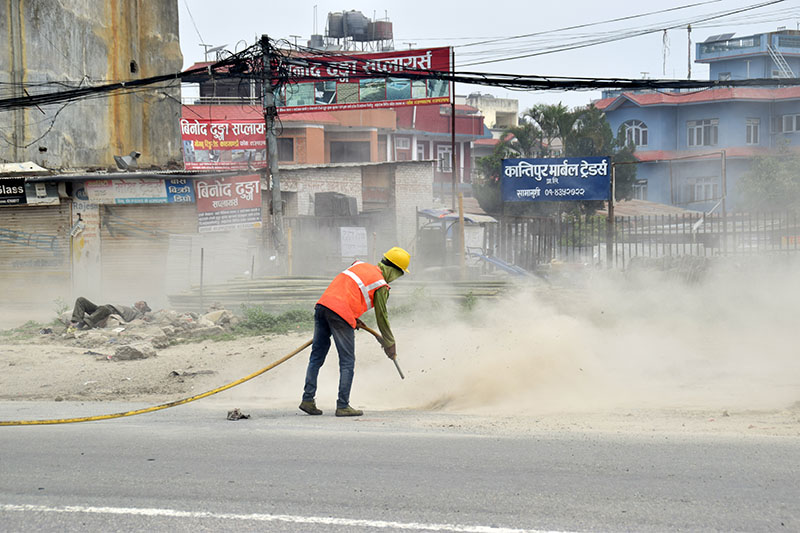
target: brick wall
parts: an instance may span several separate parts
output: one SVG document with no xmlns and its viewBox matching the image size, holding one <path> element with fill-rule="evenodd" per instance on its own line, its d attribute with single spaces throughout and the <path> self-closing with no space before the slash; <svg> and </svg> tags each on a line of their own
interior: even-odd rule
<svg viewBox="0 0 800 533">
<path fill-rule="evenodd" d="M 291 206 L 287 204 L 286 212 L 296 215 L 314 215 L 314 194 L 318 192 L 337 192 L 356 198 L 359 212 L 362 208 L 362 191 L 361 168 L 357 166 L 327 166 L 325 167 L 309 167 L 294 169 L 280 169 L 282 191 L 293 192 L 297 194 L 287 196 L 288 202 L 295 202 Z"/>
<path fill-rule="evenodd" d="M 416 210 L 435 207 L 433 191 L 434 161 L 404 161 L 400 162 L 386 163 L 391 167 L 388 171 L 394 175 L 394 186 L 390 193 L 392 200 L 385 216 L 394 218 L 393 222 L 396 228 L 396 235 L 392 242 L 379 243 L 381 247 L 396 245 L 413 249 L 416 232 Z M 319 192 L 338 192 L 356 198 L 359 212 L 363 210 L 362 183 L 362 165 L 335 165 L 319 167 L 281 168 L 281 188 L 284 193 L 283 197 L 286 202 L 285 212 L 286 216 L 314 215 L 314 193 Z M 269 224 L 267 220 L 269 191 L 264 190 L 265 226 Z"/>
<path fill-rule="evenodd" d="M 395 212 L 398 242 L 399 246 L 412 248 L 416 233 L 416 209 L 432 208 L 434 204 L 433 188 L 434 162 L 430 161 L 395 162 Z"/>
</svg>

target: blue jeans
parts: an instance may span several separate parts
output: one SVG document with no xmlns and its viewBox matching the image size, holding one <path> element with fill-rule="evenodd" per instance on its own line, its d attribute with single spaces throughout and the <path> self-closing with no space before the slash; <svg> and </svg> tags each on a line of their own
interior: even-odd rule
<svg viewBox="0 0 800 533">
<path fill-rule="evenodd" d="M 317 380 L 320 368 L 324 363 L 330 347 L 332 335 L 339 357 L 339 367 L 340 375 L 337 408 L 343 408 L 349 405 L 350 392 L 354 375 L 355 359 L 355 330 L 341 317 L 329 309 L 317 303 L 315 307 L 315 325 L 311 352 L 307 370 L 304 391 L 302 401 L 314 401 L 317 388 Z"/>
</svg>

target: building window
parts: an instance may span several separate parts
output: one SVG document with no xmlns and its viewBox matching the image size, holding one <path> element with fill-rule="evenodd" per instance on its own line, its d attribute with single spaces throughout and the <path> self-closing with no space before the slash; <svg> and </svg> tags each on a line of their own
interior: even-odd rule
<svg viewBox="0 0 800 533">
<path fill-rule="evenodd" d="M 781 132 L 786 133 L 791 133 L 795 132 L 800 131 L 800 113 L 795 115 L 783 115 L 781 122 Z"/>
<path fill-rule="evenodd" d="M 685 204 L 716 201 L 720 198 L 719 191 L 719 178 L 715 177 L 701 177 L 687 180 L 682 188 L 681 201 L 680 203 Z"/>
<path fill-rule="evenodd" d="M 410 139 L 406 137 L 395 137 L 395 148 L 398 149 L 402 150 L 406 150 L 410 149 Z"/>
<path fill-rule="evenodd" d="M 417 147 L 417 160 L 424 160 L 426 157 L 425 143 L 418 142 Z"/>
<path fill-rule="evenodd" d="M 641 200 L 647 200 L 647 180 L 637 180 L 633 187 L 633 198 Z"/>
<path fill-rule="evenodd" d="M 438 170 L 441 172 L 445 172 L 447 173 L 452 172 L 452 151 L 450 145 L 438 145 L 437 148 L 437 152 Z"/>
<path fill-rule="evenodd" d="M 625 140 L 625 145 L 632 145 L 636 147 L 646 147 L 648 144 L 648 129 L 645 123 L 639 120 L 631 120 L 624 122 L 621 126 L 621 134 Z"/>
<path fill-rule="evenodd" d="M 337 163 L 370 162 L 370 151 L 371 147 L 369 142 L 330 142 L 330 163 Z"/>
<path fill-rule="evenodd" d="M 696 146 L 716 146 L 718 141 L 718 119 L 703 119 L 705 120 L 687 121 L 687 145 L 691 147 Z"/>
<path fill-rule="evenodd" d="M 277 138 L 278 156 L 278 162 L 290 162 L 294 161 L 294 153 L 293 138 Z"/>
<path fill-rule="evenodd" d="M 746 118 L 746 144 L 751 145 L 755 145 L 759 144 L 760 118 Z"/>
</svg>

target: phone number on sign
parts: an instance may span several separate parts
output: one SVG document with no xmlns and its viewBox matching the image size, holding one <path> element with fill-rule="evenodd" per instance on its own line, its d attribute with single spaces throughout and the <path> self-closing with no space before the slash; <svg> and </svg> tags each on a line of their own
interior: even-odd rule
<svg viewBox="0 0 800 533">
<path fill-rule="evenodd" d="M 555 189 L 545 189 L 543 193 L 547 196 L 581 196 L 585 195 L 585 189 L 581 188 L 559 188 Z"/>
</svg>

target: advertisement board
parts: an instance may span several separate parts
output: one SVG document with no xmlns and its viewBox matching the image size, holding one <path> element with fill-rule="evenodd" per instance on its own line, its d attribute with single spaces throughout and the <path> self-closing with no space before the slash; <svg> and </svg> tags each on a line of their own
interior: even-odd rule
<svg viewBox="0 0 800 533">
<path fill-rule="evenodd" d="M 198 225 L 198 232 L 204 232 L 221 231 L 238 228 L 260 228 L 262 224 L 262 212 L 261 183 L 259 175 L 245 175 L 227 178 L 200 179 L 195 181 L 195 190 L 197 201 Z"/>
<path fill-rule="evenodd" d="M 284 86 L 277 96 L 278 113 L 385 108 L 409 105 L 441 104 L 450 102 L 450 85 L 448 81 L 429 77 L 431 72 L 451 72 L 451 51 L 449 47 L 434 48 L 375 53 L 341 52 L 328 52 L 323 56 L 309 56 L 300 58 L 309 62 L 307 66 L 289 65 L 289 76 L 292 81 Z M 397 74 L 420 75 L 421 79 L 410 79 Z"/>
<path fill-rule="evenodd" d="M 194 203 L 194 193 L 190 180 L 182 179 L 132 179 L 94 180 L 85 182 L 84 189 L 88 201 L 97 204 L 143 204 L 166 203 Z"/>
<path fill-rule="evenodd" d="M 0 181 L 0 205 L 18 205 L 26 203 L 25 181 L 24 178 L 5 178 Z"/>
<path fill-rule="evenodd" d="M 185 170 L 245 170 L 249 168 L 263 168 L 267 165 L 265 125 L 263 120 L 228 120 L 190 119 L 182 118 L 180 124 Z"/>
<path fill-rule="evenodd" d="M 521 159 L 503 159 L 502 164 L 501 186 L 503 202 L 534 201 L 571 201 L 608 200 L 610 196 L 610 185 L 611 165 L 608 157 L 572 157 L 574 158 Z"/>
</svg>

